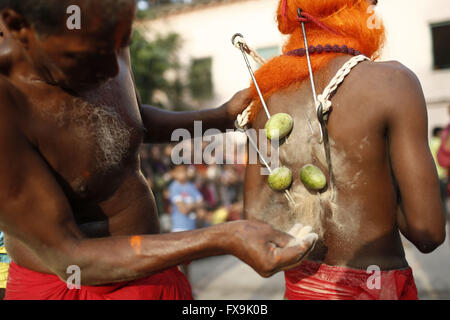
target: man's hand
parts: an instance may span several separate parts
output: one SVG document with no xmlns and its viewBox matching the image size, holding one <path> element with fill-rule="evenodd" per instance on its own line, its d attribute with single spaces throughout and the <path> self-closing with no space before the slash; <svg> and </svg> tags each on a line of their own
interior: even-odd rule
<svg viewBox="0 0 450 320">
<path fill-rule="evenodd" d="M 265 223 L 256 221 L 236 221 L 228 225 L 235 230 L 229 240 L 231 243 L 228 250 L 235 256 L 252 267 L 255 271 L 263 277 L 269 277 L 280 271 L 292 269 L 299 266 L 304 258 L 310 253 L 318 237 L 316 233 L 310 233 L 311 228 L 298 225 L 294 226 L 290 233 L 295 234 L 295 237 L 277 230 Z"/>
<path fill-rule="evenodd" d="M 234 122 L 239 114 L 241 114 L 247 107 L 251 102 L 252 101 L 252 97 L 250 89 L 246 89 L 240 91 L 233 96 L 229 101 L 221 107 L 225 109 L 227 120 Z"/>
</svg>

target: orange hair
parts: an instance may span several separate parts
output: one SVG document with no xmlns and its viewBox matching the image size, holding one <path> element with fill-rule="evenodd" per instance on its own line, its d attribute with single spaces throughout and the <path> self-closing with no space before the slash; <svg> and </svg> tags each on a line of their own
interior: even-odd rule
<svg viewBox="0 0 450 320">
<path fill-rule="evenodd" d="M 330 44 L 332 46 L 336 44 L 340 46 L 346 45 L 373 59 L 377 59 L 385 39 L 385 32 L 384 27 L 381 23 L 372 29 L 368 25 L 374 17 L 374 13 L 369 8 L 370 4 L 365 0 L 280 0 L 277 11 L 278 28 L 281 33 L 290 35 L 283 47 L 283 53 L 300 48 L 304 48 L 304 40 L 300 22 L 297 20 L 298 16 L 297 9 L 300 8 L 305 12 L 313 16 L 322 23 L 340 33 L 336 34 L 325 30 L 313 23 L 305 23 L 308 45 L 313 46 Z M 258 84 L 266 100 L 276 92 L 295 84 L 299 84 L 309 77 L 306 56 L 302 57 L 281 55 L 270 60 L 255 73 Z M 311 59 L 313 71 L 317 71 L 325 66 L 338 55 L 343 55 L 343 53 L 324 53 L 318 54 L 311 54 Z M 252 83 L 253 100 L 257 101 L 251 111 L 250 122 L 262 108 L 254 85 Z"/>
</svg>

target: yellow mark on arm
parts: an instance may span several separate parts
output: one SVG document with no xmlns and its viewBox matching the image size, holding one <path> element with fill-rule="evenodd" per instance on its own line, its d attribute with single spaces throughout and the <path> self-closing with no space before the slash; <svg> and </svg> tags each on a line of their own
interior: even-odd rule
<svg viewBox="0 0 450 320">
<path fill-rule="evenodd" d="M 140 236 L 132 236 L 130 239 L 130 244 L 134 250 L 136 254 L 141 254 L 142 241 L 142 237 Z"/>
</svg>

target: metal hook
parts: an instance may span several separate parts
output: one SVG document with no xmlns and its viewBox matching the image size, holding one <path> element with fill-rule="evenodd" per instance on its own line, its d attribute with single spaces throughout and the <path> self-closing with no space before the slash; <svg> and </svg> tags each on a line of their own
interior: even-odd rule
<svg viewBox="0 0 450 320">
<path fill-rule="evenodd" d="M 302 14 L 303 10 L 300 8 L 297 9 L 298 17 L 301 18 L 305 18 Z"/>
<path fill-rule="evenodd" d="M 237 131 L 242 133 L 246 133 L 245 132 L 248 128 L 248 126 L 243 127 L 242 128 L 239 124 L 237 119 L 234 124 Z"/>
<path fill-rule="evenodd" d="M 242 53 L 244 60 L 256 89 L 261 101 L 263 107 L 268 119 L 271 119 L 271 116 L 264 98 L 259 86 L 255 77 L 255 75 L 248 59 L 247 56 L 248 53 L 246 49 L 247 46 L 243 46 L 245 45 L 241 43 L 239 43 L 240 50 Z M 240 34 L 235 34 L 232 38 L 233 46 L 235 42 L 235 41 L 238 36 L 245 38 Z"/>
<path fill-rule="evenodd" d="M 239 33 L 235 33 L 237 34 L 234 34 L 231 41 L 232 41 L 233 46 L 235 46 L 235 41 L 237 37 L 239 37 L 243 38 L 243 35 Z"/>
</svg>

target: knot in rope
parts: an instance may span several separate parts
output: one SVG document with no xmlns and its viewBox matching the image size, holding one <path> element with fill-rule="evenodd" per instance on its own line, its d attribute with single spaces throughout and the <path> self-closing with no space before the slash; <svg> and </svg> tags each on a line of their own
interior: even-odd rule
<svg viewBox="0 0 450 320">
<path fill-rule="evenodd" d="M 319 94 L 317 97 L 317 102 L 316 109 L 318 109 L 322 104 L 322 110 L 323 114 L 325 114 L 331 110 L 332 104 L 330 100 L 327 98 L 330 98 L 322 94 Z"/>
<path fill-rule="evenodd" d="M 333 28 L 328 26 L 312 15 L 304 11 L 299 11 L 299 15 L 296 19 L 297 21 L 301 23 L 305 23 L 309 22 L 313 23 L 322 29 L 328 31 L 337 35 L 342 35 L 340 32 Z"/>
<path fill-rule="evenodd" d="M 332 106 L 331 95 L 336 91 L 338 87 L 344 80 L 354 67 L 363 61 L 370 60 L 369 58 L 363 55 L 359 55 L 354 57 L 349 60 L 343 65 L 332 79 L 328 85 L 325 89 L 322 94 L 318 95 L 317 98 L 316 111 L 322 104 L 322 112 L 324 115 L 329 112 Z"/>
</svg>

